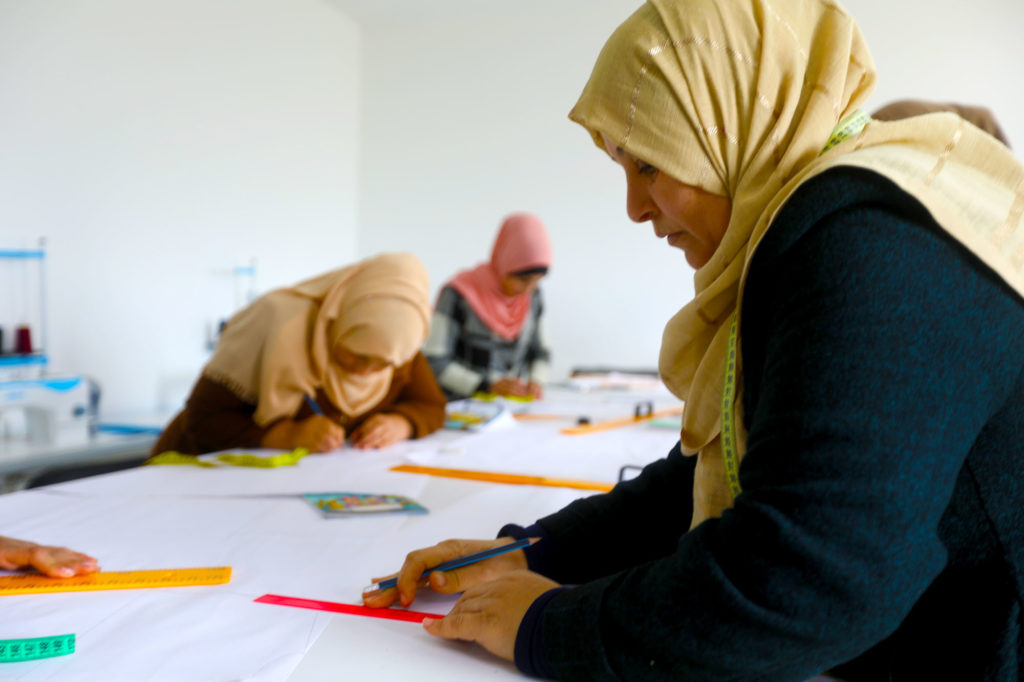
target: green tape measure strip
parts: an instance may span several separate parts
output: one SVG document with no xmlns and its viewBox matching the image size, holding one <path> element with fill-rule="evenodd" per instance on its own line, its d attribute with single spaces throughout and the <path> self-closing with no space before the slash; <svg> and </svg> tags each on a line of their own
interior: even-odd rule
<svg viewBox="0 0 1024 682">
<path fill-rule="evenodd" d="M 735 423 L 736 371 L 738 336 L 738 313 L 734 312 L 731 320 L 723 379 L 721 417 L 721 435 L 722 453 L 728 485 L 734 499 L 742 491 L 738 476 L 739 467 Z M 863 109 L 857 109 L 838 124 L 833 130 L 821 153 L 823 154 L 844 141 L 858 135 L 872 119 Z"/>
<path fill-rule="evenodd" d="M 306 448 L 298 448 L 294 450 L 267 457 L 263 457 L 246 453 L 225 453 L 218 456 L 217 461 L 227 465 L 260 468 L 275 468 L 285 466 L 293 466 L 310 453 Z M 150 458 L 146 463 L 152 465 L 180 465 L 195 466 L 207 468 L 218 468 L 218 463 L 199 460 L 197 456 L 183 454 L 173 451 L 167 451 Z"/>
<path fill-rule="evenodd" d="M 262 457 L 244 453 L 240 454 L 228 453 L 222 454 L 217 457 L 218 461 L 235 466 L 242 466 L 262 468 L 274 468 L 284 466 L 293 466 L 310 453 L 302 447 L 292 451 L 268 457 Z"/>
<path fill-rule="evenodd" d="M 740 494 L 741 488 L 738 477 L 738 461 L 735 425 L 736 363 L 738 315 L 735 311 L 732 316 L 726 356 L 722 395 L 722 416 L 721 439 L 722 451 L 727 479 L 733 499 Z"/>
<path fill-rule="evenodd" d="M 168 451 L 158 454 L 150 458 L 146 463 L 148 465 L 187 465 L 211 468 L 216 468 L 215 464 L 198 460 L 197 456 L 181 454 L 175 451 Z"/>
<path fill-rule="evenodd" d="M 872 118 L 866 112 L 861 109 L 857 109 L 843 120 L 839 122 L 833 130 L 821 153 L 823 154 L 844 141 L 858 135 Z"/>
<path fill-rule="evenodd" d="M 0 663 L 19 662 L 53 657 L 70 654 L 75 651 L 75 634 L 66 634 L 54 636 L 20 639 L 0 640 Z"/>
</svg>

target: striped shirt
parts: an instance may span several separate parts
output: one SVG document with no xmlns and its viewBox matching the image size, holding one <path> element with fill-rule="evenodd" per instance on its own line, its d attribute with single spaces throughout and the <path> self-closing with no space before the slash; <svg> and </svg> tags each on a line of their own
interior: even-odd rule
<svg viewBox="0 0 1024 682">
<path fill-rule="evenodd" d="M 541 384 L 548 380 L 550 355 L 541 325 L 543 305 L 540 289 L 532 293 L 530 310 L 516 339 L 510 341 L 501 337 L 483 322 L 463 296 L 450 286 L 445 286 L 441 291 L 431 324 L 430 334 L 422 350 L 449 400 L 467 397 L 477 391 L 486 391 L 492 383 L 504 377 L 513 376 Z"/>
</svg>

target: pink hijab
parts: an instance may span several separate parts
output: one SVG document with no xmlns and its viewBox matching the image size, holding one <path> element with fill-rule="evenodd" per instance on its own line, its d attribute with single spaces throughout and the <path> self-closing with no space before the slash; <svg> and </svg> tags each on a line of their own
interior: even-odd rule
<svg viewBox="0 0 1024 682">
<path fill-rule="evenodd" d="M 501 290 L 501 282 L 508 275 L 530 269 L 550 266 L 552 254 L 551 243 L 545 226 L 538 217 L 527 213 L 515 213 L 505 219 L 495 240 L 490 261 L 461 272 L 448 283 L 464 297 L 483 322 L 502 338 L 510 341 L 517 338 L 530 309 L 531 294 L 508 296 Z"/>
</svg>

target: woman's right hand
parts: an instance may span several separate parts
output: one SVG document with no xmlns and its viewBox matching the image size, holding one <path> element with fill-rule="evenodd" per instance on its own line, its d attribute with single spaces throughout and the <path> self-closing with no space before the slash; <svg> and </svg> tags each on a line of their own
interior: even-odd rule
<svg viewBox="0 0 1024 682">
<path fill-rule="evenodd" d="M 522 397 L 528 395 L 527 386 L 522 380 L 516 377 L 504 377 L 492 383 L 490 387 L 490 392 L 503 396 L 507 396 Z"/>
<path fill-rule="evenodd" d="M 63 547 L 39 545 L 35 543 L 6 537 L 0 537 L 0 569 L 15 570 L 31 566 L 47 576 L 64 578 L 92 573 L 100 570 L 96 558 Z"/>
<path fill-rule="evenodd" d="M 435 567 L 444 562 L 513 542 L 511 538 L 504 537 L 491 540 L 477 540 L 449 539 L 431 547 L 416 550 L 408 554 L 399 572 L 397 587 L 363 593 L 363 603 L 372 608 L 388 607 L 397 600 L 405 607 L 413 602 L 418 587 L 427 585 L 436 592 L 446 594 L 461 592 L 475 585 L 493 580 L 509 572 L 527 568 L 526 557 L 522 549 L 509 552 L 450 571 L 433 571 L 424 582 L 419 579 L 425 570 Z M 374 583 L 392 576 L 372 579 Z"/>
<path fill-rule="evenodd" d="M 345 430 L 337 423 L 322 415 L 314 415 L 300 421 L 285 419 L 281 420 L 272 426 L 263 437 L 261 444 L 265 448 L 290 450 L 303 447 L 311 452 L 326 452 L 342 448 L 345 440 Z"/>
</svg>

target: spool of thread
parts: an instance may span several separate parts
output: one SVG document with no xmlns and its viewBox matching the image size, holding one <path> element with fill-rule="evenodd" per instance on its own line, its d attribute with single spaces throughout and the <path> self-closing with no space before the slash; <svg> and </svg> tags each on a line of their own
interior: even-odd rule
<svg viewBox="0 0 1024 682">
<path fill-rule="evenodd" d="M 27 326 L 21 326 L 16 329 L 15 352 L 21 354 L 32 354 L 32 350 L 31 329 Z"/>
</svg>

